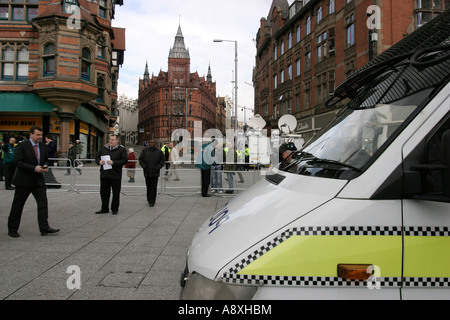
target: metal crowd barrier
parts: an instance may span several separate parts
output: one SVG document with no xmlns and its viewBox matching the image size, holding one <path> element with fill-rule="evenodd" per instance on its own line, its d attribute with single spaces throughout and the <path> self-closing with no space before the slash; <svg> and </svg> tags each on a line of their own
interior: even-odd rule
<svg viewBox="0 0 450 320">
<path fill-rule="evenodd" d="M 46 175 L 46 184 L 49 192 L 63 192 L 73 191 L 79 193 L 99 193 L 100 189 L 100 167 L 95 163 L 95 159 L 77 159 L 73 161 L 65 158 L 51 158 L 54 162 L 54 166 L 50 166 L 50 173 Z M 176 166 L 171 165 L 167 171 L 165 167 L 161 168 L 158 184 L 158 194 L 165 194 L 173 196 L 186 196 L 197 195 L 201 193 L 201 175 L 200 170 L 192 165 L 184 166 Z M 211 193 L 216 196 L 227 197 L 232 197 L 241 192 L 247 189 L 264 177 L 264 171 L 255 168 L 251 168 L 247 171 L 221 171 L 221 177 L 222 187 L 216 188 L 210 182 Z M 146 196 L 146 185 L 143 170 L 136 161 L 137 165 L 135 169 L 123 168 L 122 173 L 122 178 L 121 193 L 128 196 L 137 195 Z M 233 174 L 234 185 L 231 190 L 228 179 L 230 174 Z M 211 173 L 211 181 L 213 177 L 213 170 Z"/>
</svg>

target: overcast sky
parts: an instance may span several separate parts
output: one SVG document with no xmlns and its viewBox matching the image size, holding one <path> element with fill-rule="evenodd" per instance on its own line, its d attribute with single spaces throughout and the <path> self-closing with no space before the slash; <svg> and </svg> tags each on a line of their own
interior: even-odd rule
<svg viewBox="0 0 450 320">
<path fill-rule="evenodd" d="M 254 108 L 254 94 L 252 84 L 252 73 L 255 62 L 256 49 L 254 41 L 260 25 L 260 19 L 268 16 L 272 0 L 137 0 L 124 1 L 124 6 L 116 6 L 116 14 L 113 26 L 126 28 L 126 48 L 124 66 L 120 69 L 119 88 L 119 95 L 124 94 L 131 98 L 138 98 L 138 80 L 143 77 L 146 61 L 148 61 L 150 75 L 158 75 L 160 70 L 167 71 L 168 67 L 168 55 L 173 43 L 180 23 L 186 46 L 189 50 L 191 61 L 191 72 L 197 71 L 200 76 L 206 76 L 210 63 L 213 79 L 217 84 L 217 96 L 232 96 L 234 75 L 234 42 L 213 43 L 213 39 L 238 40 L 238 107 Z"/>
</svg>

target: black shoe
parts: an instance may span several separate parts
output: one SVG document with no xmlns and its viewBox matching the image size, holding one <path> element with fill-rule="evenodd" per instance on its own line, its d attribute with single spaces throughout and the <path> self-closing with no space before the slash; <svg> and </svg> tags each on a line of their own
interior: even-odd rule
<svg viewBox="0 0 450 320">
<path fill-rule="evenodd" d="M 7 187 L 4 189 L 9 190 L 15 190 L 15 188 L 13 187 Z"/>
<path fill-rule="evenodd" d="M 18 231 L 9 231 L 8 234 L 10 237 L 17 238 L 21 236 L 16 232 Z"/>
<path fill-rule="evenodd" d="M 149 203 L 150 208 L 151 207 L 154 207 L 155 203 Z"/>
<path fill-rule="evenodd" d="M 113 215 L 117 215 L 118 214 L 118 210 L 114 211 L 113 209 L 112 214 Z"/>
<path fill-rule="evenodd" d="M 96 211 L 95 214 L 104 214 L 109 213 L 109 211 L 105 211 L 101 210 L 100 211 Z"/>
<path fill-rule="evenodd" d="M 204 195 L 201 196 L 203 197 L 212 197 L 212 195 L 208 194 Z"/>
<path fill-rule="evenodd" d="M 55 234 L 59 232 L 61 230 L 57 229 L 48 228 L 48 229 L 41 231 L 41 236 L 46 236 L 51 234 Z"/>
</svg>

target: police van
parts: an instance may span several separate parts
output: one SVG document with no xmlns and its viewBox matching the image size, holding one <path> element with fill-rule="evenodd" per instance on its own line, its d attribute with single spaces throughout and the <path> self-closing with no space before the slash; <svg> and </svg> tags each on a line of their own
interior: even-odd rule
<svg viewBox="0 0 450 320">
<path fill-rule="evenodd" d="M 373 60 L 337 88 L 328 105 L 340 104 L 342 108 L 331 123 L 312 139 L 288 161 L 280 164 L 277 170 L 248 190 L 227 203 L 200 227 L 191 244 L 187 256 L 187 265 L 182 277 L 181 299 L 450 299 L 450 11 L 448 10 Z"/>
</svg>

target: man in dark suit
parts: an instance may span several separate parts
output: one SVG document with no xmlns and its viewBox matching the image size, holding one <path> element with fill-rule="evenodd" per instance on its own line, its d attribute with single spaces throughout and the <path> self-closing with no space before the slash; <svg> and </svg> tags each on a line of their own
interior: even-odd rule
<svg viewBox="0 0 450 320">
<path fill-rule="evenodd" d="M 34 126 L 30 128 L 30 139 L 25 139 L 17 146 L 15 154 L 15 160 L 17 167 L 16 173 L 13 179 L 13 183 L 16 187 L 13 201 L 8 221 L 8 235 L 11 237 L 20 237 L 17 231 L 19 227 L 24 205 L 30 194 L 32 193 L 37 203 L 39 228 L 42 236 L 59 232 L 59 229 L 51 229 L 48 223 L 48 204 L 46 190 L 45 179 L 43 173 L 48 172 L 48 154 L 45 144 L 41 142 L 44 133 L 40 127 Z"/>
</svg>

